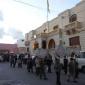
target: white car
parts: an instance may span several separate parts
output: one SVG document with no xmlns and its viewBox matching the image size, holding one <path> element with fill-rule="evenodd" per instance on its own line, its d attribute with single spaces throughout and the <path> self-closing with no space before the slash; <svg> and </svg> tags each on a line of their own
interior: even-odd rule
<svg viewBox="0 0 85 85">
<path fill-rule="evenodd" d="M 84 73 L 85 71 L 85 51 L 80 51 L 80 55 L 76 58 L 79 64 L 79 69 L 81 69 Z"/>
<path fill-rule="evenodd" d="M 79 69 L 84 72 L 85 72 L 85 51 L 80 51 L 80 55 L 76 57 L 77 63 L 78 61 Z M 63 66 L 63 58 L 60 58 L 60 62 Z M 68 57 L 68 63 L 70 61 L 70 57 Z"/>
</svg>

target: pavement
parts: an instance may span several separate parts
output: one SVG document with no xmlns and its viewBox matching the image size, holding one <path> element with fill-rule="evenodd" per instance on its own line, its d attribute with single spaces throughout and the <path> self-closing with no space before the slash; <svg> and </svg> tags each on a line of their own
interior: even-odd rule
<svg viewBox="0 0 85 85">
<path fill-rule="evenodd" d="M 56 76 L 54 71 L 52 68 L 52 73 L 51 74 L 47 73 L 46 72 L 48 80 L 40 80 L 39 77 L 36 76 L 35 73 L 28 73 L 26 69 L 26 67 L 24 64 L 23 68 L 18 68 L 17 66 L 14 68 L 10 68 L 9 63 L 0 63 L 0 85 L 57 85 L 55 84 L 56 78 Z M 85 74 L 81 73 L 80 72 L 79 78 L 77 83 L 69 82 L 67 82 L 67 77 L 62 71 L 61 76 L 61 85 L 85 85 Z"/>
</svg>

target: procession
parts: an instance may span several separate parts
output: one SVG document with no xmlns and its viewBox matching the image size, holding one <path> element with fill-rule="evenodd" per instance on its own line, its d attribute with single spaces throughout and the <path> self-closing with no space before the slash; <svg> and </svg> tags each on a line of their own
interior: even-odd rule
<svg viewBox="0 0 85 85">
<path fill-rule="evenodd" d="M 85 85 L 85 0 L 0 0 L 0 85 Z"/>
<path fill-rule="evenodd" d="M 60 47 L 61 52 L 62 52 L 61 54 L 58 53 L 59 49 L 58 47 L 55 51 L 55 58 L 53 61 L 52 57 L 48 51 L 44 49 L 37 49 L 35 53 L 36 53 L 35 56 L 31 56 L 30 53 L 22 54 L 17 55 L 19 56 L 15 55 L 17 54 L 11 53 L 9 59 L 10 67 L 13 68 L 17 68 L 15 67 L 22 68 L 23 68 L 23 65 L 27 66 L 26 67 L 27 72 L 35 73 L 36 75 L 37 76 L 41 79 L 48 80 L 49 78 L 47 77 L 47 73 L 52 73 L 52 67 L 53 67 L 55 72 L 56 78 L 56 85 L 62 85 L 61 74 L 62 70 L 64 72 L 67 79 L 67 82 L 71 83 L 70 82 L 78 83 L 79 73 L 80 73 L 77 60 L 76 59 L 76 55 L 73 51 L 70 56 L 70 61 L 68 60 L 68 56 L 64 53 L 65 51 L 64 50 L 66 49 L 61 50 L 63 49 L 61 48 Z M 61 58 L 63 57 L 63 66 L 61 63 L 60 58 Z M 57 50 L 58 48 L 58 52 Z M 64 52 L 63 52 L 62 51 L 64 51 Z M 62 57 L 61 56 L 62 54 Z"/>
</svg>

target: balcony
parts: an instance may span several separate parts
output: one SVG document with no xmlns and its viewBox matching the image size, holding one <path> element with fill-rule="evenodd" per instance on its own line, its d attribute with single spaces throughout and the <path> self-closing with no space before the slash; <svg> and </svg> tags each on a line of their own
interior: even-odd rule
<svg viewBox="0 0 85 85">
<path fill-rule="evenodd" d="M 82 27 L 81 24 L 81 22 L 75 21 L 65 26 L 65 28 L 66 30 L 74 28 L 79 29 Z"/>
<path fill-rule="evenodd" d="M 75 21 L 65 26 L 65 31 L 67 35 L 75 34 L 76 33 L 80 32 L 82 27 L 81 22 Z"/>
<path fill-rule="evenodd" d="M 49 36 L 56 35 L 54 34 L 59 34 L 59 27 L 58 29 L 54 29 L 48 33 L 41 33 L 36 35 L 38 39 L 40 37 L 45 38 Z"/>
<path fill-rule="evenodd" d="M 48 34 L 46 33 L 41 33 L 36 35 L 38 36 L 36 37 L 41 37 L 46 38 Z"/>
</svg>

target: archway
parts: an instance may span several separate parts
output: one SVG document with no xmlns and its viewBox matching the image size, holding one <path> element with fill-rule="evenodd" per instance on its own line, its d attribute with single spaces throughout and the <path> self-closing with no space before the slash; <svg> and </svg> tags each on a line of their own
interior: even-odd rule
<svg viewBox="0 0 85 85">
<path fill-rule="evenodd" d="M 48 44 L 48 48 L 51 49 L 51 48 L 55 48 L 55 43 L 54 39 L 51 39 Z"/>
<path fill-rule="evenodd" d="M 33 48 L 34 50 L 39 47 L 39 44 L 36 40 L 33 44 Z"/>
</svg>

